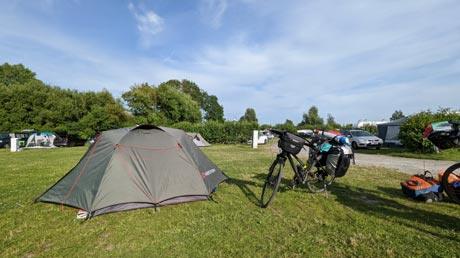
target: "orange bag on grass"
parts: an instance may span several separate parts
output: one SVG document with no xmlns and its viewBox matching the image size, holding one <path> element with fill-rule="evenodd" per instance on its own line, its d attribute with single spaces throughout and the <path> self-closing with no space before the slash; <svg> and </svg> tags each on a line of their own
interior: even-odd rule
<svg viewBox="0 0 460 258">
<path fill-rule="evenodd" d="M 441 182 L 433 178 L 431 172 L 425 170 L 425 174 L 414 175 L 410 178 L 401 182 L 402 191 L 406 196 L 427 202 L 438 201 L 442 199 L 442 191 Z"/>
<path fill-rule="evenodd" d="M 455 182 L 460 181 L 460 178 L 454 174 L 452 173 L 451 173 L 448 178 L 448 184 L 451 184 Z M 438 181 L 441 182 L 442 182 L 442 178 L 445 172 L 444 170 L 443 170 L 438 173 Z"/>
</svg>

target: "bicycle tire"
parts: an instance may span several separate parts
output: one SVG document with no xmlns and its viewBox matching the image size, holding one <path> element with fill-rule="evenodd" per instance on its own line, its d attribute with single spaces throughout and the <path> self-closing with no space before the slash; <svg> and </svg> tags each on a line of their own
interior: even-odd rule
<svg viewBox="0 0 460 258">
<path fill-rule="evenodd" d="M 270 167 L 269 170 L 268 174 L 263 187 L 262 192 L 260 203 L 262 208 L 264 208 L 268 207 L 273 200 L 279 188 L 280 183 L 281 181 L 282 173 L 284 166 L 284 161 L 281 159 L 276 159 Z"/>
<path fill-rule="evenodd" d="M 331 185 L 335 178 L 335 177 L 329 174 L 325 171 L 317 167 L 315 172 L 307 172 L 305 182 L 306 186 L 307 184 L 307 189 L 312 193 L 317 193 L 325 191 L 327 188 L 327 186 Z"/>
<path fill-rule="evenodd" d="M 460 163 L 456 163 L 446 169 L 442 177 L 442 185 L 443 189 L 446 193 L 451 201 L 455 203 L 460 204 L 460 187 L 454 187 L 454 183 L 458 183 L 458 181 L 453 182 L 449 183 L 449 176 L 450 178 L 453 173 L 455 176 L 460 178 Z"/>
</svg>

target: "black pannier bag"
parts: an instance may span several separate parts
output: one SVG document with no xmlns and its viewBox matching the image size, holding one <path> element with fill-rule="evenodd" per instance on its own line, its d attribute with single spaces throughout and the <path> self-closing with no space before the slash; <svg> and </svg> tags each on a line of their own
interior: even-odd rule
<svg viewBox="0 0 460 258">
<path fill-rule="evenodd" d="M 304 145 L 306 141 L 302 138 L 298 136 L 288 132 L 287 132 L 283 134 L 282 134 L 278 143 L 278 146 L 283 150 L 290 153 L 295 155 L 299 153 Z"/>
<path fill-rule="evenodd" d="M 323 153 L 323 157 L 321 160 L 326 167 L 326 172 L 337 177 L 341 177 L 345 176 L 346 172 L 347 172 L 350 165 L 352 155 L 352 151 L 349 146 L 339 146 L 333 145 L 327 153 Z"/>
<path fill-rule="evenodd" d="M 460 139 L 459 122 L 452 122 L 444 121 L 442 122 L 432 123 L 427 126 L 424 133 L 424 137 L 428 138 L 434 145 L 440 149 L 456 148 L 460 147 Z"/>
</svg>

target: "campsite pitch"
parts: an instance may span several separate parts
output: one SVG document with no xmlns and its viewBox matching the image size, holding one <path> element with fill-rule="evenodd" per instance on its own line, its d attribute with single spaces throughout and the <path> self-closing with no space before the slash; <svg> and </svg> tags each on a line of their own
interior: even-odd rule
<svg viewBox="0 0 460 258">
<path fill-rule="evenodd" d="M 396 171 L 378 168 L 352 167 L 344 178 L 340 178 L 331 188 L 326 199 L 325 194 L 312 194 L 301 188 L 294 191 L 286 189 L 293 172 L 288 171 L 284 174 L 280 192 L 268 209 L 261 209 L 258 204 L 264 178 L 274 155 L 269 146 L 261 146 L 257 150 L 245 145 L 214 145 L 203 150 L 208 156 L 230 179 L 219 185 L 213 201 L 201 201 L 161 207 L 156 213 L 153 209 L 143 209 L 106 214 L 84 222 L 75 220 L 77 211 L 67 207 L 63 211 L 59 205 L 44 203 L 33 204 L 33 200 L 76 165 L 88 147 L 41 150 L 30 150 L 14 153 L 0 150 L 0 189 L 0 238 L 0 257 L 240 257 L 403 257 L 458 257 L 457 245 L 460 239 L 460 206 L 447 201 L 428 204 L 414 201 L 403 196 L 399 184 L 407 175 Z"/>
</svg>

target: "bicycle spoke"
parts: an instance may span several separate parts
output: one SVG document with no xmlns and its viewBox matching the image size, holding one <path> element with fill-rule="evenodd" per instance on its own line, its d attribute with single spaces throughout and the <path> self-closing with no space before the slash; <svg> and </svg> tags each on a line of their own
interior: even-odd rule
<svg viewBox="0 0 460 258">
<path fill-rule="evenodd" d="M 331 185 L 334 179 L 334 177 L 330 175 L 326 172 L 324 170 L 318 169 L 314 172 L 311 171 L 307 173 L 306 180 L 305 182 L 309 191 L 313 193 L 315 193 L 322 192 L 326 190 L 327 186 Z"/>
</svg>

